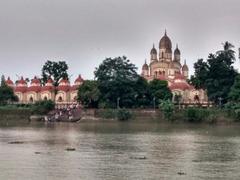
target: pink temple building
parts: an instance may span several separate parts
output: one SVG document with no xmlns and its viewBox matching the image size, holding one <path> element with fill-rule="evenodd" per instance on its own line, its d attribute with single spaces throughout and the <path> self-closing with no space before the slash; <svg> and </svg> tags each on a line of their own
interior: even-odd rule
<svg viewBox="0 0 240 180">
<path fill-rule="evenodd" d="M 189 69 L 187 65 L 185 60 L 182 65 L 181 54 L 177 44 L 173 54 L 172 51 L 172 43 L 166 32 L 159 42 L 159 51 L 153 46 L 150 52 L 150 59 L 148 64 L 146 60 L 142 67 L 142 71 L 141 75 L 149 81 L 152 81 L 153 79 L 166 80 L 171 91 L 173 95 L 173 101 L 180 97 L 182 103 L 196 103 L 194 102 L 203 103 L 207 103 L 208 99 L 206 93 L 203 89 L 196 89 L 187 82 L 189 74 Z"/>
<path fill-rule="evenodd" d="M 29 86 L 27 82 L 23 77 L 14 84 L 12 80 L 8 77 L 9 78 L 5 81 L 7 85 L 13 88 L 15 95 L 18 97 L 19 103 L 33 103 L 40 100 L 50 100 L 54 101 L 59 104 L 76 103 L 77 99 L 78 87 L 82 84 L 84 80 L 82 78 L 80 74 L 75 81 L 73 85 L 71 85 L 69 81 L 65 79 L 61 79 L 59 83 L 59 86 L 55 87 L 54 88 L 53 81 L 50 77 L 47 82 L 44 86 L 40 83 L 40 79 L 35 76 L 30 82 Z"/>
</svg>

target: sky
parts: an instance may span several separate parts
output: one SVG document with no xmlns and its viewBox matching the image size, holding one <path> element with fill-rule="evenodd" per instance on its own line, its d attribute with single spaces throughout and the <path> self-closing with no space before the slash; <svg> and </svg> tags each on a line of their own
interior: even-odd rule
<svg viewBox="0 0 240 180">
<path fill-rule="evenodd" d="M 206 59 L 209 53 L 213 53 L 222 48 L 222 43 L 228 41 L 235 45 L 236 52 L 240 45 L 240 0 L 234 0 L 5 0 L 4 0 L 0 0 L 0 74 L 11 77 L 11 79 L 16 80 L 21 76 L 30 78 L 41 75 L 41 68 L 47 60 L 58 61 L 66 61 L 69 66 L 69 72 L 72 82 L 80 73 L 84 79 L 94 79 L 94 69 L 107 57 L 127 56 L 138 68 L 139 74 L 146 58 L 149 63 L 150 53 L 153 43 L 158 47 L 159 41 L 164 34 L 165 28 L 173 44 L 173 51 L 177 43 L 181 53 L 182 62 L 186 59 L 191 75 L 194 71 L 193 64 L 197 59 L 202 58 Z M 234 67 L 239 68 L 239 61 L 237 61 Z"/>
</svg>

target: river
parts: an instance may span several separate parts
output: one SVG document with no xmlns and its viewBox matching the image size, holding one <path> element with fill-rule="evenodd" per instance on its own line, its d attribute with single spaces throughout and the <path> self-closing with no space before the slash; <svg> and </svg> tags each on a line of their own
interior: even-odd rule
<svg viewBox="0 0 240 180">
<path fill-rule="evenodd" d="M 0 126 L 0 180 L 41 180 L 45 179 L 56 180 L 66 179 L 73 180 L 77 179 L 90 180 L 119 180 L 132 179 L 136 180 L 175 179 L 240 179 L 240 126 L 177 125 L 169 124 L 163 124 L 151 122 L 85 122 L 73 124 L 69 123 L 50 124 L 36 123 L 15 126 L 17 125 Z M 70 147 L 75 148 L 75 151 L 66 151 Z M 24 141 L 21 143 L 9 143 L 15 141 Z"/>
</svg>

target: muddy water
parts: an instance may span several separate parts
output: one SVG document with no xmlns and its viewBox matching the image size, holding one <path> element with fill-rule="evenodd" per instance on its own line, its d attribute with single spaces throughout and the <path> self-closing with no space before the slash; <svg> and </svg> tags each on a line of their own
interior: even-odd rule
<svg viewBox="0 0 240 180">
<path fill-rule="evenodd" d="M 20 126 L 0 126 L 0 179 L 24 179 L 38 180 L 47 179 L 55 180 L 64 179 L 78 179 L 89 180 L 93 179 L 108 180 L 137 179 L 227 179 L 240 179 L 240 126 L 212 126 L 186 125 L 182 126 L 178 125 L 165 125 L 156 123 L 108 122 L 100 123 L 92 122 L 75 124 L 27 124 Z M 66 151 L 68 147 L 75 148 L 75 151 Z"/>
</svg>

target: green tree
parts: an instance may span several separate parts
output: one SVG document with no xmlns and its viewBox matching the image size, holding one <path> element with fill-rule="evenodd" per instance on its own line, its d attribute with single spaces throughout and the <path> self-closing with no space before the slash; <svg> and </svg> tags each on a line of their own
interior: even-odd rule
<svg viewBox="0 0 240 180">
<path fill-rule="evenodd" d="M 173 105 L 172 101 L 168 100 L 161 100 L 159 106 L 160 110 L 163 112 L 164 116 L 165 119 L 170 120 L 172 119 L 173 111 L 174 113 L 174 103 Z"/>
<path fill-rule="evenodd" d="M 230 100 L 236 102 L 240 102 L 240 75 L 238 74 L 235 79 L 235 81 L 232 87 L 231 88 L 230 92 L 228 97 L 229 97 Z"/>
<path fill-rule="evenodd" d="M 195 64 L 194 62 L 194 67 L 195 71 L 194 75 L 190 77 L 190 84 L 192 84 L 197 89 L 203 89 L 207 88 L 205 86 L 205 81 L 207 78 L 208 73 L 209 69 L 207 62 L 203 62 L 205 61 L 203 59 L 199 59 Z"/>
<path fill-rule="evenodd" d="M 13 101 L 17 101 L 17 97 L 14 94 L 14 92 L 12 88 L 8 86 L 5 82 L 5 79 L 3 75 L 1 78 L 0 94 L 0 104 L 3 105 L 7 104 L 8 103 Z"/>
<path fill-rule="evenodd" d="M 208 59 L 209 69 L 206 81 L 205 83 L 207 91 L 208 96 L 210 100 L 216 102 L 214 103 L 219 103 L 219 98 L 221 98 L 223 103 L 227 102 L 228 93 L 229 93 L 231 88 L 234 83 L 235 78 L 237 74 L 232 65 L 228 63 L 232 61 L 231 59 L 227 60 L 225 55 L 223 54 L 213 55 L 211 53 Z"/>
<path fill-rule="evenodd" d="M 65 61 L 61 61 L 57 62 L 51 61 L 48 60 L 44 65 L 42 68 L 42 83 L 45 84 L 49 78 L 50 77 L 52 78 L 54 82 L 53 84 L 54 86 L 58 86 L 59 84 L 59 82 L 62 78 L 67 79 L 68 79 L 68 74 L 67 69 L 68 71 L 68 66 L 66 62 Z"/>
<path fill-rule="evenodd" d="M 85 107 L 92 108 L 97 108 L 99 103 L 99 101 L 100 93 L 98 89 L 98 85 L 97 81 L 93 81 L 87 80 L 83 82 L 83 84 L 79 87 L 78 92 L 78 101 L 82 103 Z"/>
<path fill-rule="evenodd" d="M 99 90 L 101 94 L 101 101 L 106 104 L 103 106 L 114 108 L 112 107 L 117 107 L 117 102 L 119 102 L 120 107 L 133 107 L 135 103 L 136 91 L 135 92 L 136 81 L 138 80 L 139 76 L 136 71 L 137 69 L 135 65 L 129 62 L 131 61 L 126 58 L 127 57 L 118 57 L 114 58 L 106 58 L 94 72 L 96 80 L 98 81 L 98 84 Z"/>
<path fill-rule="evenodd" d="M 149 84 L 149 86 L 152 98 L 154 98 L 154 96 L 157 103 L 160 103 L 161 100 L 171 100 L 172 98 L 172 94 L 169 88 L 168 87 L 168 82 L 166 81 L 154 79 L 155 80 L 152 80 Z"/>
<path fill-rule="evenodd" d="M 195 74 L 191 77 L 190 81 L 195 87 L 196 88 L 202 88 L 207 90 L 207 92 L 209 100 L 214 101 L 212 102 L 218 103 L 220 98 L 221 98 L 222 102 L 225 103 L 227 102 L 228 94 L 234 82 L 235 78 L 237 74 L 233 67 L 233 64 L 235 60 L 235 52 L 231 49 L 234 47 L 231 43 L 227 42 L 223 44 L 223 50 L 217 51 L 217 53 L 213 54 L 209 54 L 207 61 L 205 63 L 201 58 L 194 66 L 195 70 Z"/>
<path fill-rule="evenodd" d="M 231 66 L 234 62 L 236 60 L 235 55 L 235 51 L 233 50 L 234 46 L 235 45 L 233 45 L 227 41 L 224 43 L 222 43 L 223 47 L 223 50 L 217 51 L 217 54 L 223 56 L 225 63 L 229 66 Z"/>
<path fill-rule="evenodd" d="M 135 97 L 135 105 L 133 106 L 138 107 L 149 107 L 151 104 L 152 100 L 152 96 L 150 91 L 149 82 L 148 84 L 147 80 L 140 76 L 136 82 L 134 89 L 135 89 L 135 93 L 136 93 L 134 97 Z"/>
<path fill-rule="evenodd" d="M 31 110 L 33 114 L 44 115 L 51 111 L 55 109 L 55 102 L 54 102 L 51 100 L 40 100 L 42 101 L 38 101 L 34 103 L 31 107 Z"/>
</svg>

